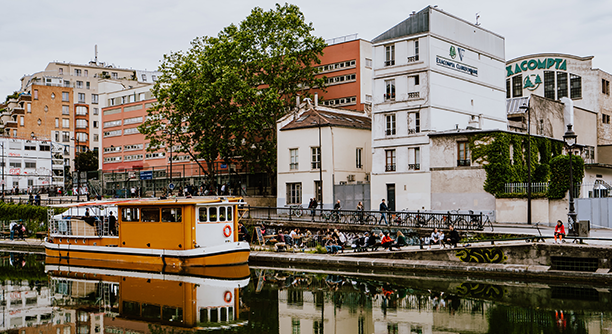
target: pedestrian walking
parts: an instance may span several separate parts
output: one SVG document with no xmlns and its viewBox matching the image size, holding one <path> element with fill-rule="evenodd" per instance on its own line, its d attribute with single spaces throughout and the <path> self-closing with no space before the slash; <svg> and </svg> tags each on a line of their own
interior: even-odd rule
<svg viewBox="0 0 612 334">
<path fill-rule="evenodd" d="M 379 225 L 384 219 L 384 224 L 387 225 L 388 225 L 387 217 L 386 216 L 386 212 L 388 211 L 388 207 L 385 202 L 385 198 L 384 200 L 383 198 L 379 206 L 379 211 L 381 212 L 381 216 L 379 221 Z"/>
</svg>

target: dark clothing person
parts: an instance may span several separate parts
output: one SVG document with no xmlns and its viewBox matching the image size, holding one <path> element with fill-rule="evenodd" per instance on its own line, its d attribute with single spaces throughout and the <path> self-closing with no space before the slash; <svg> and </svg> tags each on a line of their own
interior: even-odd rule
<svg viewBox="0 0 612 334">
<path fill-rule="evenodd" d="M 242 224 L 240 224 L 239 227 L 239 240 L 242 241 L 248 241 L 248 231 L 244 225 Z"/>
<path fill-rule="evenodd" d="M 113 214 L 111 211 L 109 218 L 108 216 L 109 232 L 112 235 L 117 235 L 116 226 L 116 219 Z"/>
<path fill-rule="evenodd" d="M 388 224 L 385 211 L 388 211 L 388 207 L 386 204 L 384 198 L 379 206 L 379 210 L 381 213 L 381 217 L 379 221 L 379 225 L 384 219 L 385 225 L 389 225 Z"/>
<path fill-rule="evenodd" d="M 453 228 L 453 229 L 450 230 L 444 241 L 446 241 L 444 242 L 451 245 L 454 247 L 456 247 L 457 243 L 460 241 L 460 237 L 458 231 Z"/>
</svg>

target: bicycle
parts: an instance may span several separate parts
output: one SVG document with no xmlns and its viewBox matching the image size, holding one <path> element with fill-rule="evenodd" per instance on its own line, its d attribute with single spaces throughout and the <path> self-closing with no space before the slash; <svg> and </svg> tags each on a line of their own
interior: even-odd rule
<svg viewBox="0 0 612 334">
<path fill-rule="evenodd" d="M 374 224 L 376 221 L 376 219 L 372 214 L 361 211 L 357 211 L 359 212 L 352 212 L 350 215 L 348 219 L 350 223 L 355 224 Z"/>
<path fill-rule="evenodd" d="M 304 211 L 303 207 L 300 205 L 293 205 L 291 206 L 290 207 L 290 215 L 292 216 L 296 216 L 294 217 L 299 218 L 303 215 Z"/>
</svg>

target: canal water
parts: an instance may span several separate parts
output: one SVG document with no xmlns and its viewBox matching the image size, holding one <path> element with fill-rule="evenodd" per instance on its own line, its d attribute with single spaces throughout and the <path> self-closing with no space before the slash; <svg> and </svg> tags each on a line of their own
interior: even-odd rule
<svg viewBox="0 0 612 334">
<path fill-rule="evenodd" d="M 363 273 L 337 272 L 331 268 L 282 270 L 260 267 L 199 268 L 190 272 L 147 272 L 133 268 L 120 270 L 61 263 L 46 263 L 43 255 L 21 253 L 1 253 L 0 331 L 21 334 L 71 334 L 107 333 L 111 334 L 212 332 L 221 333 L 317 333 L 399 333 L 612 333 L 612 298 L 609 287 L 573 285 L 544 282 L 498 281 L 457 277 L 396 275 L 392 273 Z"/>
</svg>

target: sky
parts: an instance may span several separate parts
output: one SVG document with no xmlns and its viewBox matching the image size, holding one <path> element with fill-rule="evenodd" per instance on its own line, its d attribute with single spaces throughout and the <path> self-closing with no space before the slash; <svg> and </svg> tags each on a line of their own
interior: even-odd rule
<svg viewBox="0 0 612 334">
<path fill-rule="evenodd" d="M 267 10 L 274 8 L 276 1 L 227 0 L 223 1 L 199 0 L 108 0 L 102 1 L 60 0 L 53 1 L 33 0 L 24 1 L 0 0 L 0 7 L 3 13 L 0 23 L 0 101 L 20 87 L 20 77 L 43 70 L 49 62 L 58 61 L 85 64 L 94 59 L 94 45 L 98 44 L 98 60 L 120 67 L 147 70 L 156 70 L 164 54 L 188 49 L 192 40 L 199 36 L 215 36 L 223 28 L 233 23 L 238 25 L 255 6 Z M 307 22 L 312 22 L 315 35 L 328 39 L 357 33 L 359 38 L 370 40 L 407 18 L 412 11 L 419 11 L 429 5 L 435 5 L 453 15 L 473 23 L 479 13 L 481 26 L 505 38 L 506 61 L 524 55 L 546 52 L 564 53 L 582 56 L 594 56 L 593 67 L 612 73 L 612 22 L 612 0 L 523 0 L 507 1 L 475 0 L 440 0 L 432 2 L 417 0 L 382 0 L 378 1 L 352 0 L 310 0 L 290 2 L 300 7 Z"/>
</svg>

